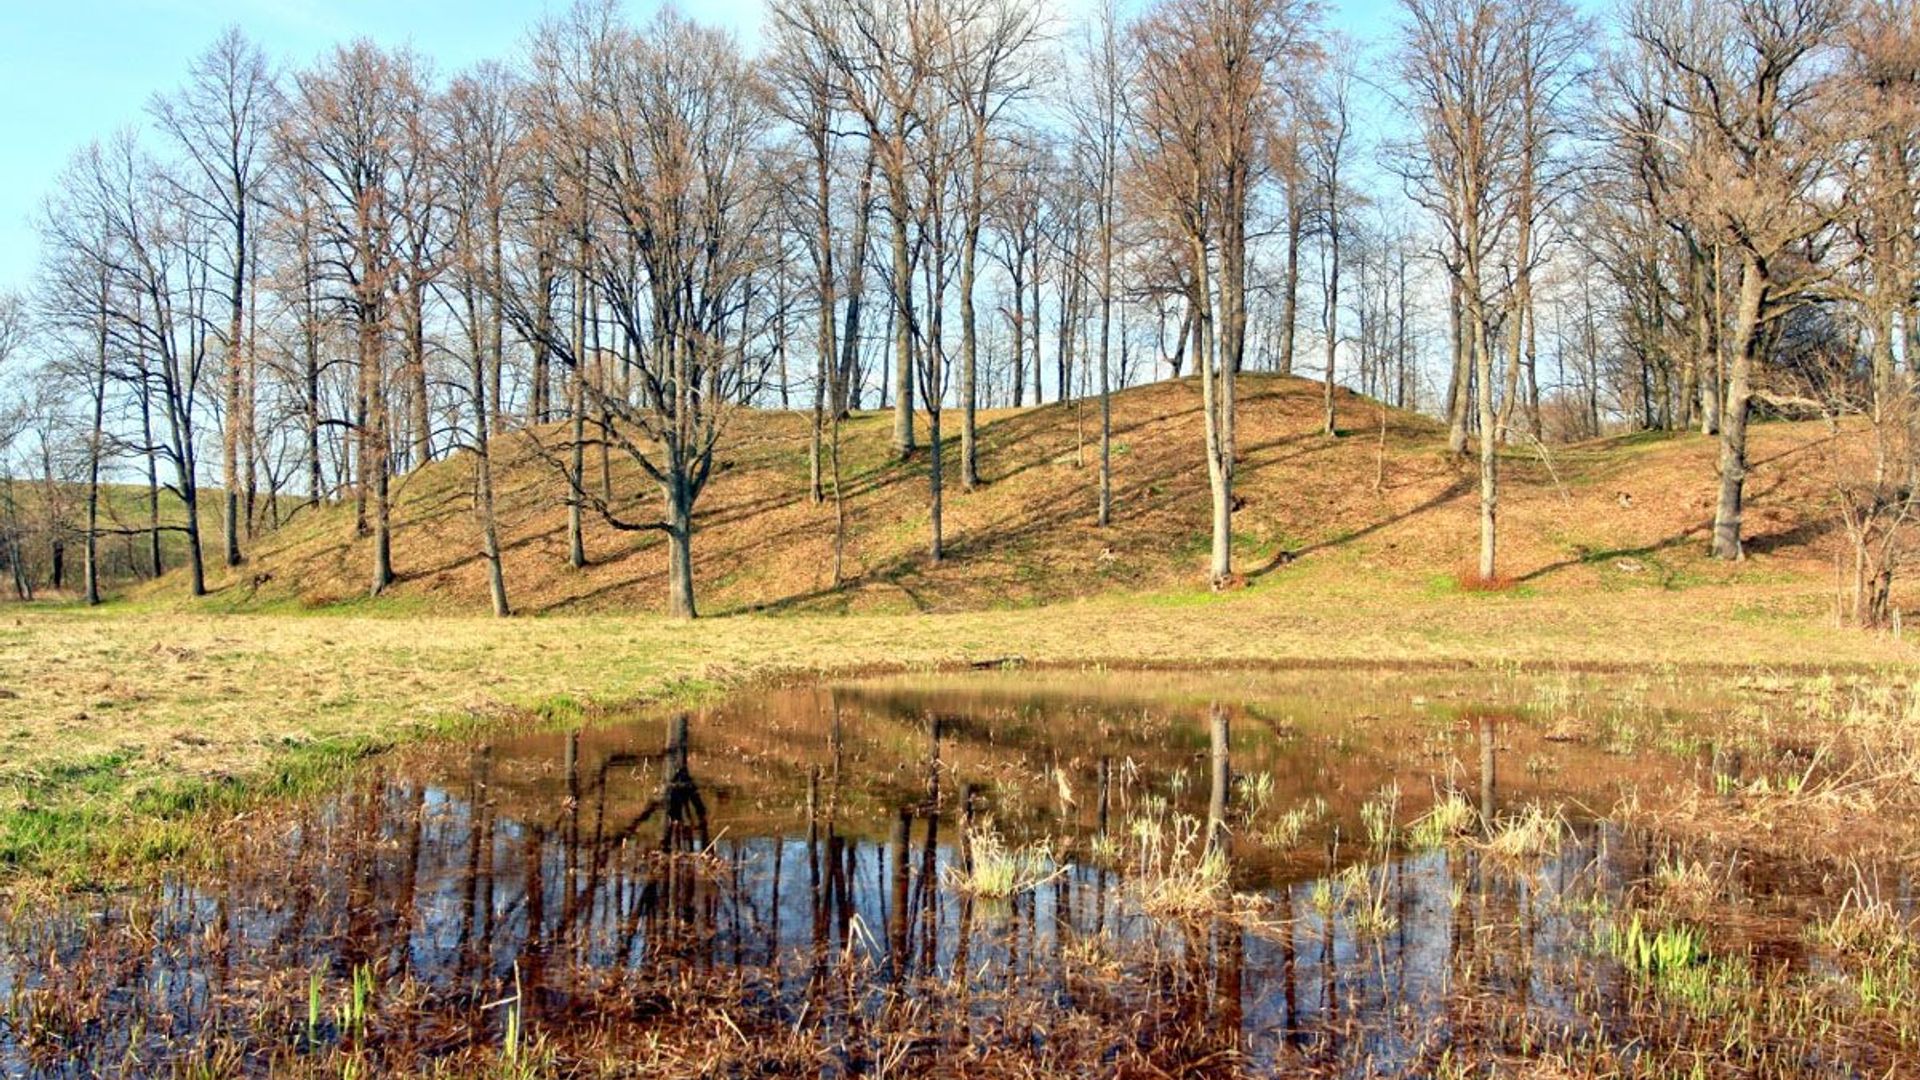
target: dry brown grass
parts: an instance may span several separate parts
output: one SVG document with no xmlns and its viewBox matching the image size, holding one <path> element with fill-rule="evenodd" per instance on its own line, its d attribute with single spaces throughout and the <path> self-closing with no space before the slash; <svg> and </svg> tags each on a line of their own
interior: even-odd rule
<svg viewBox="0 0 1920 1080">
<path fill-rule="evenodd" d="M 701 603 L 711 613 L 766 609 L 872 613 L 969 610 L 1053 602 L 1109 593 L 1203 588 L 1209 517 L 1196 384 L 1190 380 L 1129 389 L 1114 398 L 1115 524 L 1097 529 L 1094 409 L 1070 404 L 983 412 L 980 430 L 982 488 L 966 493 L 951 481 L 945 509 L 947 561 L 927 565 L 926 457 L 893 461 L 886 415 L 862 413 L 845 427 L 849 584 L 831 589 L 832 509 L 808 501 L 808 417 L 799 413 L 743 413 L 728 431 L 697 517 L 696 567 Z M 1757 559 L 1744 568 L 1714 564 L 1703 556 L 1712 509 L 1715 441 L 1694 435 L 1644 435 L 1555 449 L 1550 462 L 1529 448 L 1503 452 L 1501 578 L 1517 586 L 1641 590 L 1795 575 L 1830 586 L 1834 535 L 1820 476 L 1820 425 L 1760 425 L 1754 430 L 1747 534 Z M 1323 437 L 1318 383 L 1252 374 L 1242 384 L 1235 569 L 1257 591 L 1297 578 L 1446 580 L 1477 551 L 1477 480 L 1471 463 L 1448 455 L 1443 431 L 1426 418 L 1390 410 L 1386 439 Z M 585 570 L 566 566 L 564 482 L 538 450 L 565 436 L 553 428 L 501 438 L 496 448 L 499 503 L 510 591 L 518 609 L 542 614 L 662 610 L 665 558 L 659 534 L 618 531 L 589 516 Z M 484 613 L 488 594 L 470 502 L 471 464 L 455 457 L 401 478 L 396 485 L 394 560 L 400 580 L 385 603 L 440 613 Z M 358 601 L 366 586 L 369 540 L 353 537 L 350 505 L 300 513 L 235 572 L 214 571 L 215 604 L 237 608 L 330 606 Z M 615 451 L 610 468 L 614 501 L 629 520 L 658 517 L 658 491 Z M 1343 391 L 1342 409 L 1373 420 L 1376 404 Z M 598 452 L 588 451 L 589 481 L 600 484 Z M 179 596 L 179 582 L 166 581 L 147 594 Z"/>
</svg>

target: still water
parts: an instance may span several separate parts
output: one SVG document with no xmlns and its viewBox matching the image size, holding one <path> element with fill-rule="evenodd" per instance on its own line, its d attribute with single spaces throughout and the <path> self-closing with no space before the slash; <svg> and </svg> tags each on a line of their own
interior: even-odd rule
<svg viewBox="0 0 1920 1080">
<path fill-rule="evenodd" d="M 586 726 L 406 752 L 371 766 L 335 795 L 264 818 L 235 837 L 219 864 L 146 892 L 13 917 L 5 936 L 3 1060 L 10 1074 L 150 1073 L 195 1066 L 236 1074 L 458 1070 L 600 1075 L 617 1062 L 652 1061 L 651 1072 L 946 1073 L 1435 1075 L 1457 1064 L 1528 1061 L 1545 1047 L 1633 1068 L 1632 1035 L 1671 1041 L 1666 1009 L 1605 946 L 1619 908 L 1675 859 L 1673 843 L 1611 813 L 1742 768 L 1738 753 L 1712 741 L 1709 704 L 1643 681 L 1358 670 L 1253 673 L 1006 673 L 881 679 L 760 689 L 696 711 L 635 713 Z M 1782 987 L 1831 967 L 1801 929 L 1835 902 L 1830 876 L 1816 866 L 1733 860 L 1718 885 L 1743 899 L 1739 944 Z M 1768 1058 L 1827 1075 L 1884 1075 L 1875 1044 L 1848 1044 L 1844 1059 L 1795 1039 Z M 981 843 L 1014 855 L 1025 873 L 1007 896 L 984 894 L 974 872 Z M 1162 894 L 1201 882 L 1201 904 L 1169 905 Z M 1534 843 L 1507 826 L 1540 825 Z"/>
</svg>

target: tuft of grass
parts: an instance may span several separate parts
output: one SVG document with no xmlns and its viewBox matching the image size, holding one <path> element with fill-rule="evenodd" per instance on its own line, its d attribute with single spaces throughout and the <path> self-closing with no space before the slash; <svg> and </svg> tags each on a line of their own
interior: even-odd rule
<svg viewBox="0 0 1920 1080">
<path fill-rule="evenodd" d="M 1663 862 L 1654 872 L 1653 883 L 1663 902 L 1681 911 L 1698 912 L 1708 909 L 1720 895 L 1719 885 L 1704 862 L 1675 859 Z"/>
<path fill-rule="evenodd" d="M 969 860 L 965 867 L 946 866 L 944 875 L 950 887 L 982 899 L 1001 900 L 1038 888 L 1064 872 L 1057 864 L 1051 842 L 1044 840 L 1016 846 L 1009 845 L 988 815 L 981 818 L 967 833 Z"/>
<path fill-rule="evenodd" d="M 1920 954 L 1920 940 L 1916 940 L 1911 922 L 1890 902 L 1857 885 L 1848 890 L 1834 914 L 1809 926 L 1806 933 L 1811 940 L 1835 952 L 1870 959 L 1892 959 L 1907 954 Z"/>
<path fill-rule="evenodd" d="M 1559 851 L 1566 834 L 1566 823 L 1559 813 L 1549 811 L 1538 803 L 1528 805 L 1518 814 L 1495 823 L 1484 843 L 1487 851 L 1496 858 L 1511 862 L 1525 862 L 1549 856 Z"/>
<path fill-rule="evenodd" d="M 1340 887 L 1350 930 L 1357 939 L 1364 941 L 1376 941 L 1392 933 L 1399 925 L 1391 906 L 1388 886 L 1391 870 L 1385 867 L 1377 869 L 1355 863 L 1340 874 Z"/>
<path fill-rule="evenodd" d="M 1128 827 L 1135 847 L 1131 881 L 1144 911 L 1161 917 L 1192 918 L 1219 912 L 1231 906 L 1230 866 L 1222 845 L 1207 844 L 1205 822 L 1194 816 L 1180 813 L 1166 814 L 1162 804 L 1132 818 Z"/>
<path fill-rule="evenodd" d="M 1472 804 L 1458 792 L 1450 791 L 1424 814 L 1417 818 L 1408 829 L 1408 838 L 1413 847 L 1420 850 L 1433 850 L 1447 845 L 1469 834 L 1477 823 L 1478 815 Z"/>
<path fill-rule="evenodd" d="M 1391 782 L 1362 804 L 1360 811 L 1369 846 L 1376 851 L 1383 852 L 1391 848 L 1394 838 L 1395 826 L 1401 795 L 1397 782 Z"/>
<path fill-rule="evenodd" d="M 1279 849 L 1291 848 L 1297 844 L 1307 828 L 1323 820 L 1327 813 L 1327 803 L 1323 797 L 1316 795 L 1305 804 L 1291 808 L 1257 833 L 1258 841 L 1269 847 Z"/>
</svg>

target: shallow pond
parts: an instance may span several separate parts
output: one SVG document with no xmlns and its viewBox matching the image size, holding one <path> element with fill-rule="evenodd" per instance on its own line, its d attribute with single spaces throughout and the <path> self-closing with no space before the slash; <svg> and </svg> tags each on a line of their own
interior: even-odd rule
<svg viewBox="0 0 1920 1080">
<path fill-rule="evenodd" d="M 654 712 L 469 746 L 420 748 L 371 765 L 340 793 L 239 828 L 219 866 L 138 894 L 13 917 L 0 972 L 9 1025 L 0 1052 L 10 1073 L 390 1074 L 999 1074 L 1650 1075 L 1885 1075 L 1910 1067 L 1912 957 L 1862 962 L 1832 927 L 1868 895 L 1898 943 L 1913 918 L 1910 881 L 1894 867 L 1741 850 L 1646 825 L 1634 808 L 1738 797 L 1753 784 L 1816 784 L 1835 764 L 1801 748 L 1728 738 L 1722 721 L 1736 703 L 1675 678 L 1340 670 L 1278 672 L 1006 672 L 890 678 L 761 689 L 694 712 Z"/>
</svg>

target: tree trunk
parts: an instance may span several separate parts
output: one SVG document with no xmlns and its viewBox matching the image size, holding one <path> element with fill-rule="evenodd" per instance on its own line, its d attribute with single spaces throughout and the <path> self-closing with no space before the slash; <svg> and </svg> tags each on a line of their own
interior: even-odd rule
<svg viewBox="0 0 1920 1080">
<path fill-rule="evenodd" d="M 528 403 L 530 420 L 535 423 L 546 423 L 551 417 L 551 384 L 552 350 L 550 344 L 554 323 L 553 307 L 556 279 L 553 256 L 546 242 L 540 242 L 536 255 L 536 298 L 535 325 L 532 344 L 532 377 Z"/>
<path fill-rule="evenodd" d="M 895 334 L 894 408 L 892 442 L 896 456 L 903 461 L 915 450 L 913 422 L 913 313 L 911 266 L 908 250 L 908 223 L 906 207 L 895 204 L 892 208 L 893 225 L 892 250 L 894 280 Z M 899 193 L 903 184 L 894 186 L 894 202 L 905 197 Z"/>
<path fill-rule="evenodd" d="M 1032 339 L 1032 367 L 1034 379 L 1032 401 L 1035 406 L 1043 405 L 1043 369 L 1044 365 L 1042 343 L 1043 330 L 1042 313 L 1043 294 L 1042 287 L 1042 266 L 1039 240 L 1037 236 L 1031 250 L 1031 289 L 1033 328 Z"/>
<path fill-rule="evenodd" d="M 697 618 L 691 557 L 692 519 L 692 498 L 685 482 L 676 472 L 664 487 L 668 509 L 667 533 L 669 564 L 669 616 L 680 619 Z"/>
<path fill-rule="evenodd" d="M 1074 328 L 1078 318 L 1078 300 L 1077 275 L 1072 272 L 1068 256 L 1064 252 L 1062 257 L 1056 341 L 1057 401 L 1063 404 L 1072 398 L 1072 381 Z"/>
<path fill-rule="evenodd" d="M 586 353 L 587 348 L 586 245 L 583 230 L 577 267 L 574 275 L 573 320 L 571 345 L 572 357 L 568 398 L 571 441 L 568 466 L 567 525 L 568 565 L 575 570 L 586 566 L 583 521 Z"/>
<path fill-rule="evenodd" d="M 239 463 L 240 433 L 245 417 L 241 402 L 243 378 L 242 339 L 244 304 L 243 288 L 247 263 L 245 191 L 235 191 L 236 207 L 235 237 L 226 346 L 224 381 L 225 412 L 223 430 L 223 497 L 224 561 L 229 568 L 242 562 L 239 519 L 241 488 Z"/>
<path fill-rule="evenodd" d="M 1746 431 L 1750 410 L 1750 380 L 1760 342 L 1758 323 L 1767 287 L 1765 266 L 1750 254 L 1742 259 L 1740 292 L 1734 325 L 1734 337 L 1721 422 L 1721 443 L 1719 459 L 1719 487 L 1711 551 L 1715 558 L 1734 561 L 1743 558 L 1742 521 L 1746 456 Z"/>
<path fill-rule="evenodd" d="M 89 606 L 99 605 L 101 598 L 99 583 L 98 550 L 101 459 L 104 435 L 104 409 L 108 371 L 108 349 L 109 339 L 107 282 L 104 273 L 100 281 L 102 292 L 96 346 L 96 362 L 91 381 L 92 412 L 88 443 L 88 479 L 86 505 L 86 527 L 84 541 L 84 601 Z"/>
<path fill-rule="evenodd" d="M 504 576 L 503 558 L 498 532 L 494 498 L 490 440 L 498 405 L 489 397 L 488 331 L 480 316 L 480 305 L 473 286 L 468 284 L 465 297 L 472 349 L 469 374 L 474 410 L 475 502 L 482 534 L 482 551 L 487 563 L 490 595 L 494 615 L 502 619 L 511 615 Z M 499 295 L 493 297 L 496 333 Z"/>
<path fill-rule="evenodd" d="M 309 488 L 309 504 L 317 507 L 323 496 L 323 480 L 321 456 L 321 424 L 319 319 L 317 289 L 318 270 L 311 252 L 310 227 L 303 218 L 300 234 L 302 285 L 302 350 L 304 394 L 302 409 L 305 431 Z"/>
<path fill-rule="evenodd" d="M 147 492 L 149 557 L 152 576 L 158 579 L 164 572 L 160 518 L 160 486 L 158 480 L 158 465 L 152 421 L 151 392 L 143 378 L 140 392 L 143 442 L 146 448 L 145 453 Z"/>
<path fill-rule="evenodd" d="M 1335 390 L 1335 383 L 1338 339 L 1338 308 L 1340 297 L 1340 239 L 1338 225 L 1329 227 L 1328 239 L 1330 252 L 1324 320 L 1325 360 L 1323 406 L 1324 414 L 1324 434 L 1330 437 L 1338 436 Z"/>
<path fill-rule="evenodd" d="M 482 528 L 483 553 L 487 561 L 490 593 L 494 616 L 504 618 L 512 614 L 506 590 L 502 552 L 498 534 L 494 497 L 486 404 L 476 400 L 476 493 Z M 484 386 L 486 378 L 483 361 L 476 360 L 474 375 L 477 388 Z M 476 394 L 476 399 L 482 397 L 482 391 Z"/>
<path fill-rule="evenodd" d="M 1716 244 L 1707 271 L 1709 278 L 1703 299 L 1709 306 L 1703 309 L 1702 317 L 1706 322 L 1707 347 L 1702 358 L 1701 401 L 1700 423 L 1702 434 L 1717 435 L 1720 431 L 1725 379 L 1724 344 L 1722 340 L 1723 308 L 1720 249 Z"/>
<path fill-rule="evenodd" d="M 412 432 L 409 468 L 420 468 L 432 460 L 432 440 L 430 394 L 427 375 L 425 331 L 425 284 L 410 284 L 407 295 L 405 324 L 408 335 L 407 348 L 408 354 L 406 371 L 409 379 L 409 396 L 412 400 L 410 417 Z"/>
<path fill-rule="evenodd" d="M 928 411 L 929 431 L 929 461 L 930 521 L 929 558 L 931 563 L 937 565 L 942 562 L 944 555 L 943 532 L 943 450 L 941 442 L 941 409 L 934 407 Z"/>
<path fill-rule="evenodd" d="M 1230 738 L 1228 713 L 1224 707 L 1216 703 L 1210 706 L 1209 714 L 1210 756 L 1209 816 L 1206 849 L 1209 856 L 1224 857 L 1229 835 L 1227 816 L 1231 778 Z"/>
<path fill-rule="evenodd" d="M 361 387 L 366 415 L 360 426 L 360 482 L 363 500 L 368 483 L 372 486 L 373 561 L 370 592 L 377 597 L 393 582 L 390 536 L 389 433 L 388 414 L 382 377 L 378 320 L 371 301 L 363 305 L 360 329 Z"/>
<path fill-rule="evenodd" d="M 1304 219 L 1304 210 L 1296 182 L 1289 182 L 1285 268 L 1283 284 L 1280 336 L 1280 373 L 1291 376 L 1294 371 L 1295 349 L 1295 330 L 1299 285 L 1299 259 Z"/>
<path fill-rule="evenodd" d="M 1228 366 L 1222 363 L 1217 374 L 1212 346 L 1212 319 L 1205 239 L 1196 236 L 1190 239 L 1193 280 L 1192 286 L 1194 362 L 1201 375 L 1206 450 L 1212 509 L 1212 533 L 1209 577 L 1213 588 L 1223 587 L 1231 576 L 1231 522 L 1232 480 L 1230 463 L 1224 453 L 1226 434 L 1222 429 L 1219 403 L 1221 375 Z"/>
<path fill-rule="evenodd" d="M 1470 304 L 1472 347 L 1476 359 L 1478 408 L 1480 423 L 1480 514 L 1481 536 L 1479 563 L 1479 580 L 1490 584 L 1497 579 L 1497 505 L 1498 501 L 1497 456 L 1498 435 L 1493 390 L 1493 358 L 1484 315 L 1477 304 Z"/>
<path fill-rule="evenodd" d="M 1450 283 L 1449 322 L 1453 351 L 1453 360 L 1448 393 L 1449 447 L 1451 453 L 1461 457 L 1466 454 L 1468 438 L 1468 414 L 1471 406 L 1469 391 L 1472 383 L 1471 368 L 1473 361 L 1463 308 L 1462 288 L 1456 276 Z"/>
<path fill-rule="evenodd" d="M 1103 195 L 1101 230 L 1101 254 L 1099 356 L 1100 437 L 1099 450 L 1099 491 L 1097 515 L 1097 526 L 1104 529 L 1110 525 L 1112 516 L 1111 405 L 1110 343 L 1113 301 L 1112 206 L 1111 177 L 1102 176 L 1107 190 Z"/>
<path fill-rule="evenodd" d="M 185 534 L 188 562 L 190 596 L 201 597 L 207 595 L 204 559 L 202 550 L 200 516 L 197 484 L 189 477 L 183 476 L 181 486 L 185 516 Z"/>
<path fill-rule="evenodd" d="M 974 295 L 977 250 L 979 239 L 981 209 L 976 178 L 975 193 L 964 228 L 959 289 L 962 329 L 962 345 L 960 398 L 961 414 L 961 477 L 963 490 L 972 491 L 979 483 L 976 437 L 977 377 L 977 346 Z"/>
<path fill-rule="evenodd" d="M 568 468 L 569 488 L 567 508 L 568 565 L 574 569 L 585 568 L 583 507 L 585 434 L 584 373 L 576 362 L 571 379 L 569 401 L 571 416 L 571 444 Z"/>
<path fill-rule="evenodd" d="M 1011 288 L 1012 310 L 1011 386 L 1013 407 L 1020 409 L 1024 404 L 1025 374 L 1025 309 L 1024 286 L 1024 254 L 1016 251 L 1008 264 Z"/>
<path fill-rule="evenodd" d="M 846 313 L 843 333 L 840 342 L 840 368 L 834 381 L 835 388 L 834 403 L 836 422 L 859 404 L 861 392 L 857 375 L 869 230 L 872 216 L 872 193 L 875 158 L 870 145 L 858 191 L 858 207 L 849 252 L 851 263 L 848 268 Z"/>
</svg>

